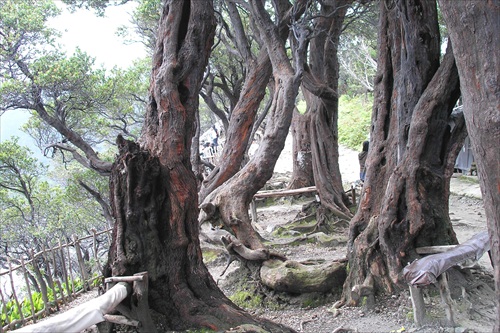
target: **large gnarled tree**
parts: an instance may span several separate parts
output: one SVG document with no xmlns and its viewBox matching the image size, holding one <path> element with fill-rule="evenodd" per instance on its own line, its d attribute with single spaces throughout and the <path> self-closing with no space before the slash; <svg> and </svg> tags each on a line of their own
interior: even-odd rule
<svg viewBox="0 0 500 333">
<path fill-rule="evenodd" d="M 352 0 L 343 0 L 321 4 L 319 15 L 315 20 L 315 37 L 310 41 L 309 62 L 309 69 L 304 76 L 303 84 L 305 97 L 307 104 L 307 112 L 311 113 L 309 126 L 310 134 L 312 167 L 315 184 L 318 190 L 322 205 L 339 217 L 349 220 L 352 215 L 348 207 L 349 200 L 344 193 L 338 160 L 338 93 L 339 71 L 338 52 L 339 40 L 345 16 Z"/>
<path fill-rule="evenodd" d="M 149 271 L 149 304 L 155 325 L 162 330 L 184 330 L 190 328 L 208 328 L 214 330 L 225 330 L 243 323 L 260 324 L 272 330 L 282 330 L 278 326 L 268 322 L 260 323 L 230 302 L 219 289 L 203 263 L 199 240 L 197 185 L 190 161 L 190 147 L 195 128 L 195 117 L 198 107 L 198 96 L 204 71 L 213 41 L 214 27 L 212 1 L 206 1 L 202 7 L 197 0 L 172 0 L 165 3 L 159 25 L 158 38 L 154 55 L 148 106 L 140 144 L 118 137 L 119 154 L 113 166 L 110 184 L 113 210 L 116 221 L 113 234 L 113 242 L 109 257 L 110 270 L 113 275 L 130 275 L 143 271 Z"/>
<path fill-rule="evenodd" d="M 463 101 L 465 119 L 475 158 L 477 162 L 478 172 L 488 225 L 496 288 L 497 302 L 496 320 L 492 332 L 500 332 L 500 305 L 498 301 L 500 297 L 500 152 L 499 148 L 500 136 L 500 63 L 499 51 L 500 47 L 500 39 L 498 35 L 500 28 L 500 1 L 460 1 L 440 0 L 439 3 L 445 19 L 453 47 L 460 79 L 460 85 Z"/>
<path fill-rule="evenodd" d="M 344 288 L 345 301 L 356 304 L 361 296 L 373 295 L 377 291 L 394 292 L 402 285 L 401 272 L 406 264 L 416 258 L 415 248 L 421 246 L 452 244 L 457 242 L 448 214 L 449 184 L 455 160 L 465 135 L 463 117 L 454 118 L 452 111 L 459 95 L 458 74 L 450 47 L 441 63 L 436 1 L 382 1 L 380 7 L 378 71 L 375 82 L 375 98 L 372 116 L 372 126 L 367 165 L 367 175 L 359 209 L 350 226 L 348 257 L 350 269 Z"/>
</svg>

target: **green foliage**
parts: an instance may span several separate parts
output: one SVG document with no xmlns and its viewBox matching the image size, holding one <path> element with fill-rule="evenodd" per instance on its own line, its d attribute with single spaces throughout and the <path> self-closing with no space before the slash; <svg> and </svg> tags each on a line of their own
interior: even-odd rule
<svg viewBox="0 0 500 333">
<path fill-rule="evenodd" d="M 17 305 L 13 299 L 7 302 L 6 306 L 2 306 L 0 310 L 0 325 L 5 326 L 7 322 L 11 322 L 15 320 L 21 319 L 21 317 Z M 37 313 L 44 309 L 45 306 L 43 301 L 43 297 L 41 292 L 32 292 L 32 299 L 35 313 Z M 29 317 L 32 315 L 30 298 L 27 296 L 20 300 L 20 304 L 22 313 L 25 318 Z M 77 292 L 83 289 L 83 282 L 78 278 L 68 282 L 70 291 L 73 293 Z M 49 303 L 53 303 L 55 300 L 53 292 L 50 287 L 47 292 L 48 299 Z M 60 295 L 60 291 L 58 285 L 54 284 L 55 289 L 57 294 Z M 65 284 L 63 284 L 63 288 L 67 288 Z M 67 289 L 64 289 L 65 294 Z"/>
<path fill-rule="evenodd" d="M 21 250 L 45 242 L 45 238 L 56 239 L 73 233 L 80 234 L 92 227 L 100 229 L 104 222 L 101 207 L 89 193 L 82 190 L 80 184 L 84 183 L 98 194 L 109 192 L 107 180 L 90 171 L 88 157 L 99 154 L 99 159 L 110 162 L 116 153 L 114 142 L 118 132 L 128 138 L 137 139 L 142 125 L 150 74 L 150 60 L 137 61 L 129 70 L 114 69 L 110 71 L 96 67 L 94 58 L 78 49 L 69 57 L 54 44 L 58 35 L 46 26 L 47 20 L 60 13 L 53 1 L 45 0 L 0 0 L 0 26 L 2 33 L 0 40 L 0 114 L 4 111 L 26 109 L 31 111 L 32 116 L 24 128 L 36 141 L 39 147 L 49 156 L 61 159 L 64 168 L 54 168 L 52 175 L 30 158 L 31 152 L 23 152 L 16 141 L 18 153 L 8 154 L 20 169 L 17 173 L 7 168 L 0 179 L 6 186 L 0 188 L 0 225 L 5 233 L 0 241 L 4 249 L 14 248 Z M 105 8 L 109 1 L 94 1 L 85 3 L 78 1 L 70 1 L 74 6 L 87 5 L 94 8 Z M 107 201 L 106 195 L 100 194 L 103 204 Z M 32 170 L 27 170 L 24 166 L 27 162 Z M 7 152 L 9 147 L 4 146 L 1 151 Z M 4 165 L 8 162 L 4 154 Z"/>
<path fill-rule="evenodd" d="M 339 99 L 339 117 L 338 121 L 339 143 L 354 150 L 361 150 L 362 146 L 362 142 L 368 139 L 371 123 L 371 112 L 373 101 L 373 96 L 369 95 L 362 95 L 351 97 L 344 95 Z"/>
<path fill-rule="evenodd" d="M 77 192 L 74 184 L 69 187 L 67 183 L 60 186 L 46 180 L 48 175 L 46 167 L 33 158 L 30 150 L 19 145 L 17 139 L 0 142 L 0 226 L 2 230 L 2 236 L 0 243 L 3 249 L 8 252 L 14 249 L 18 251 L 31 249 L 40 250 L 41 242 L 54 241 L 69 234 L 84 234 L 91 226 L 101 230 L 105 225 L 105 221 L 99 214 L 100 208 L 97 203 L 79 187 Z M 65 175 L 61 172 L 59 176 Z"/>
<path fill-rule="evenodd" d="M 93 9 L 98 16 L 103 16 L 107 7 L 111 5 L 115 5 L 123 2 L 124 1 L 102 0 L 62 0 L 65 4 L 69 5 L 72 10 L 74 11 L 79 8 L 84 8 L 89 10 Z"/>
<path fill-rule="evenodd" d="M 151 54 L 153 52 L 156 40 L 156 29 L 160 18 L 162 1 L 158 0 L 137 0 L 138 4 L 132 14 L 132 21 L 135 26 L 135 32 L 140 38 L 139 42 L 143 43 Z M 136 42 L 136 40 L 131 40 L 129 36 L 132 35 L 129 28 L 125 27 L 120 27 L 118 33 L 119 36 L 123 38 L 127 42 Z"/>
<path fill-rule="evenodd" d="M 340 67 L 339 84 L 339 90 L 341 94 L 355 95 L 373 91 L 373 79 L 376 73 L 377 63 L 377 46 L 378 8 L 378 2 L 374 1 L 367 2 L 355 2 L 349 11 L 345 20 L 348 24 L 340 37 L 338 53 Z"/>
<path fill-rule="evenodd" d="M 297 107 L 298 112 L 302 115 L 305 114 L 305 113 L 307 109 L 307 105 L 305 100 L 299 100 L 296 107 Z"/>
<path fill-rule="evenodd" d="M 4 57 L 15 51 L 20 54 L 26 54 L 29 48 L 37 48 L 42 45 L 52 42 L 55 35 L 55 31 L 46 27 L 46 22 L 52 17 L 57 16 L 60 12 L 52 0 L 2 0 L 0 3 L 0 31 L 2 31 L 2 39 L 0 39 L 0 59 L 4 59 Z"/>
<path fill-rule="evenodd" d="M 94 59 L 87 54 L 77 49 L 72 56 L 67 57 L 63 54 L 55 52 L 36 60 L 29 66 L 34 78 L 33 83 L 45 92 L 42 102 L 49 116 L 61 120 L 65 126 L 76 133 L 89 144 L 95 146 L 100 145 L 100 149 L 111 146 L 119 132 L 135 139 L 139 136 L 142 121 L 149 79 L 149 70 L 146 66 L 146 61 L 137 61 L 130 69 L 124 70 L 114 69 L 109 73 L 102 69 L 94 69 Z M 61 140 L 61 133 L 39 117 L 35 112 L 24 129 L 39 142 L 40 148 L 45 147 Z M 12 109 L 21 107 L 15 100 L 22 99 L 29 100 L 33 98 L 30 93 L 31 84 L 26 81 L 26 87 L 22 87 L 17 77 L 12 77 L 6 80 L 8 86 L 0 88 L 0 99 Z"/>
</svg>

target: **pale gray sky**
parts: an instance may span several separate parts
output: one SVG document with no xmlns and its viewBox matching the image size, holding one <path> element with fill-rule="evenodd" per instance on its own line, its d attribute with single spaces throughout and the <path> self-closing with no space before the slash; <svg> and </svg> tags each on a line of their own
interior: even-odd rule
<svg viewBox="0 0 500 333">
<path fill-rule="evenodd" d="M 60 43 L 66 51 L 68 55 L 72 54 L 77 46 L 82 50 L 95 57 L 97 66 L 102 65 L 109 69 L 115 66 L 124 68 L 130 66 L 134 60 L 145 56 L 146 52 L 140 43 L 125 45 L 120 38 L 116 36 L 117 28 L 123 25 L 130 26 L 130 15 L 135 5 L 131 2 L 121 6 L 107 8 L 104 17 L 98 17 L 91 11 L 79 10 L 74 13 L 65 10 L 59 17 L 50 20 L 50 26 L 62 32 Z M 20 143 L 29 147 L 39 156 L 37 148 L 33 146 L 32 138 L 18 129 L 29 119 L 29 113 L 25 111 L 13 110 L 6 113 L 0 117 L 0 141 L 6 140 L 13 136 L 20 136 Z M 61 2 L 61 7 L 65 6 Z"/>
<path fill-rule="evenodd" d="M 121 39 L 116 36 L 117 28 L 123 25 L 131 27 L 130 18 L 130 14 L 136 6 L 134 2 L 129 2 L 124 5 L 106 8 L 105 17 L 97 17 L 92 11 L 82 10 L 72 13 L 65 11 L 57 18 L 51 20 L 50 25 L 54 28 L 63 32 L 61 42 L 69 54 L 73 52 L 77 46 L 96 58 L 96 64 L 104 64 L 105 67 L 110 68 L 114 66 L 122 67 L 126 67 L 131 64 L 133 60 L 145 56 L 146 53 L 141 43 L 136 43 L 129 45 L 125 45 Z"/>
</svg>

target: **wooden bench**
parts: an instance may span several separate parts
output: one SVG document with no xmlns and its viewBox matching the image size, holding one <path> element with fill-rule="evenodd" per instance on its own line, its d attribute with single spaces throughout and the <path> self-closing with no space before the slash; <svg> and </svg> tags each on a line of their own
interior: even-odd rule
<svg viewBox="0 0 500 333">
<path fill-rule="evenodd" d="M 487 230 L 477 234 L 462 244 L 458 245 L 421 247 L 416 249 L 417 253 L 423 255 L 429 255 L 416 260 L 404 268 L 403 273 L 404 279 L 409 284 L 415 323 L 419 326 L 424 325 L 425 315 L 425 307 L 422 294 L 420 288 L 433 284 L 439 288 L 442 301 L 445 307 L 446 316 L 449 325 L 454 326 L 454 322 L 452 308 L 452 301 L 448 285 L 448 279 L 446 271 L 453 266 L 471 267 L 477 263 L 484 253 L 490 250 L 489 237 Z"/>
</svg>

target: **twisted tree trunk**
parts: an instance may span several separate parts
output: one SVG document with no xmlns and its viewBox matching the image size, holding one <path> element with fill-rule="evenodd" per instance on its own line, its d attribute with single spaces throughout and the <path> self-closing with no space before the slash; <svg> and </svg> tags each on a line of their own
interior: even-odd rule
<svg viewBox="0 0 500 333">
<path fill-rule="evenodd" d="M 311 147 L 310 128 L 309 130 L 310 122 L 310 113 L 301 114 L 296 110 L 293 115 L 291 127 L 291 133 L 293 140 L 293 148 L 292 152 L 293 168 L 292 176 L 288 188 L 293 189 L 314 186 L 314 180 L 312 168 Z"/>
<path fill-rule="evenodd" d="M 110 184 L 113 212 L 115 219 L 112 248 L 109 253 L 109 263 L 112 275 L 132 275 L 138 272 L 148 271 L 149 277 L 149 304 L 156 327 L 161 331 L 207 328 L 216 331 L 226 330 L 241 324 L 260 325 L 270 330 L 282 331 L 281 327 L 268 322 L 259 322 L 230 302 L 219 289 L 203 263 L 199 240 L 197 185 L 190 161 L 190 147 L 194 131 L 195 117 L 198 107 L 198 95 L 203 74 L 213 42 L 214 30 L 214 13 L 211 1 L 205 1 L 201 7 L 198 0 L 170 0 L 164 4 L 158 32 L 158 39 L 154 55 L 148 107 L 140 144 L 118 137 L 119 154 L 113 166 Z"/>
<path fill-rule="evenodd" d="M 343 0 L 321 5 L 321 15 L 316 20 L 317 33 L 311 42 L 309 56 L 310 63 L 309 70 L 304 77 L 303 85 L 305 89 L 304 94 L 307 104 L 307 111 L 310 115 L 310 123 L 309 127 L 310 133 L 312 168 L 316 187 L 317 187 L 322 206 L 341 218 L 348 220 L 352 217 L 349 207 L 349 199 L 344 193 L 338 160 L 338 88 L 339 74 L 338 51 L 339 39 L 347 10 L 352 0 Z"/>
<path fill-rule="evenodd" d="M 284 19 L 275 26 L 261 1 L 251 1 L 250 6 L 252 18 L 259 29 L 273 68 L 274 86 L 273 100 L 269 113 L 265 132 L 257 151 L 248 163 L 222 186 L 213 191 L 205 200 L 204 210 L 208 214 L 208 218 L 220 217 L 227 228 L 231 230 L 243 245 L 253 250 L 259 249 L 264 254 L 270 256 L 253 227 L 248 213 L 249 205 L 255 193 L 264 186 L 271 177 L 278 158 L 284 146 L 290 125 L 300 82 L 301 74 L 301 69 L 294 70 L 288 58 L 285 47 L 286 25 L 292 14 L 299 15 L 306 1 L 298 1 L 293 11 L 288 1 L 281 1 L 280 16 Z M 303 56 L 304 45 L 301 45 L 299 54 Z M 297 63 L 301 63 L 299 58 Z"/>
<path fill-rule="evenodd" d="M 449 184 L 456 157 L 465 137 L 464 121 L 460 116 L 455 119 L 452 111 L 459 95 L 458 74 L 450 48 L 440 65 L 439 60 L 439 33 L 437 21 L 437 9 L 435 1 L 427 1 L 418 3 L 402 1 L 382 1 L 381 6 L 378 70 L 376 78 L 375 100 L 372 117 L 372 128 L 367 163 L 367 175 L 358 212 L 351 222 L 348 251 L 350 270 L 344 288 L 345 301 L 355 304 L 364 296 L 372 295 L 376 292 L 395 292 L 402 284 L 401 270 L 406 264 L 416 258 L 415 247 L 433 245 L 453 244 L 457 242 L 448 214 Z"/>
<path fill-rule="evenodd" d="M 499 91 L 500 73 L 500 59 L 498 51 L 500 47 L 500 39 L 498 35 L 500 28 L 500 1 L 462 1 L 458 2 L 441 0 L 439 2 L 445 19 L 452 43 L 460 77 L 460 86 L 463 98 L 465 119 L 472 144 L 473 152 L 477 162 L 478 172 L 488 225 L 494 270 L 497 299 L 497 308 L 495 325 L 492 332 L 500 332 L 500 327 L 500 263 L 500 151 L 497 146 L 500 141 L 500 95 Z"/>
</svg>

